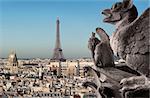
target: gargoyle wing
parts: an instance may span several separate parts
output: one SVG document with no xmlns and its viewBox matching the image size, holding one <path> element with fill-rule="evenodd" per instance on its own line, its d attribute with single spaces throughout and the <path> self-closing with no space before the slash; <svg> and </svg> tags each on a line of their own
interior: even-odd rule
<svg viewBox="0 0 150 98">
<path fill-rule="evenodd" d="M 150 29 L 149 18 L 150 8 L 148 8 L 144 13 L 133 22 L 129 25 L 121 30 L 120 29 L 119 41 L 118 50 L 119 55 L 124 59 L 126 59 L 126 61 L 127 65 L 140 72 L 147 75 L 149 74 L 149 58 L 150 42 L 149 37 L 150 39 Z"/>
</svg>

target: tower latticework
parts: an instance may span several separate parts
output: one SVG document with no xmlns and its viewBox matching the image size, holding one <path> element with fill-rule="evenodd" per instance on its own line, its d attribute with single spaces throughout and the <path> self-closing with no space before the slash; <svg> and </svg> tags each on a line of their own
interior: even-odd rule
<svg viewBox="0 0 150 98">
<path fill-rule="evenodd" d="M 55 61 L 64 61 L 67 59 L 64 58 L 62 48 L 61 50 L 60 36 L 59 23 L 60 25 L 59 17 L 56 22 L 56 40 L 55 47 L 52 59 L 50 60 Z"/>
</svg>

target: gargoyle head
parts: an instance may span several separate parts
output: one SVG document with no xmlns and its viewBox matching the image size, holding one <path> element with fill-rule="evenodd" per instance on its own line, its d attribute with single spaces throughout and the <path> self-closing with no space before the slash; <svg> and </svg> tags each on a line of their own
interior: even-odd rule
<svg viewBox="0 0 150 98">
<path fill-rule="evenodd" d="M 85 66 L 83 67 L 84 73 L 87 73 L 91 71 L 92 69 L 93 68 L 89 66 Z"/>
<path fill-rule="evenodd" d="M 83 82 L 82 86 L 86 88 L 89 87 L 96 89 L 97 89 L 97 85 L 95 83 L 88 81 L 84 82 Z"/>
<path fill-rule="evenodd" d="M 103 14 L 107 17 L 102 21 L 113 24 L 115 25 L 121 21 L 126 19 L 127 20 L 129 21 L 127 22 L 131 22 L 137 18 L 138 14 L 136 7 L 133 5 L 133 1 L 131 0 L 123 0 L 123 2 L 118 2 L 113 5 L 110 9 L 106 9 L 101 13 Z"/>
</svg>

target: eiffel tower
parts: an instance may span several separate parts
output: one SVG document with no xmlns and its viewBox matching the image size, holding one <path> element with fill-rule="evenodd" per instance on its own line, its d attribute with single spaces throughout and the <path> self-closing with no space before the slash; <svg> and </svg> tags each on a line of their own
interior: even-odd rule
<svg viewBox="0 0 150 98">
<path fill-rule="evenodd" d="M 59 25 L 60 21 L 59 23 L 59 18 L 57 18 L 56 25 L 56 40 L 55 47 L 54 51 L 53 56 L 51 59 L 51 61 L 66 61 L 66 60 L 63 55 L 63 53 L 61 47 L 60 38 Z"/>
</svg>

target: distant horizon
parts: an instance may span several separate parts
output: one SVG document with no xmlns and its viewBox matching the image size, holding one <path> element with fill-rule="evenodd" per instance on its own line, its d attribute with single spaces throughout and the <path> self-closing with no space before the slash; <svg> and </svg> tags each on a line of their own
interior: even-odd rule
<svg viewBox="0 0 150 98">
<path fill-rule="evenodd" d="M 0 10 L 1 15 L 0 16 L 0 58 L 7 58 L 11 51 L 14 50 L 16 53 L 18 58 L 51 58 L 53 54 L 53 50 L 55 47 L 56 25 L 57 16 L 59 17 L 60 23 L 60 34 L 61 46 L 63 50 L 64 56 L 66 58 L 83 58 L 85 57 L 90 58 L 90 52 L 87 47 L 88 42 L 88 38 L 91 36 L 91 32 L 95 32 L 95 27 L 102 27 L 110 36 L 115 29 L 115 27 L 109 24 L 103 22 L 104 16 L 101 14 L 102 10 L 109 8 L 116 2 L 121 0 L 109 0 L 109 4 L 107 0 L 87 0 L 89 1 L 81 0 L 76 0 L 78 1 L 72 0 L 71 1 L 65 0 L 61 1 L 59 0 L 53 1 L 55 0 L 30 0 L 21 0 L 23 1 L 15 0 L 0 0 L 1 9 Z M 134 3 L 138 10 L 140 16 L 149 6 L 149 0 L 134 0 Z"/>
<path fill-rule="evenodd" d="M 27 58 L 19 58 L 17 57 L 18 60 L 22 60 L 33 59 L 39 59 L 37 58 L 42 59 L 51 59 L 51 57 L 49 58 L 37 57 L 33 57 L 29 58 L 31 57 Z M 66 58 L 66 60 L 79 59 L 93 59 L 90 57 L 81 57 L 77 58 Z M 8 57 L 2 58 L 4 57 L 0 57 L 0 59 L 8 59 Z"/>
</svg>

